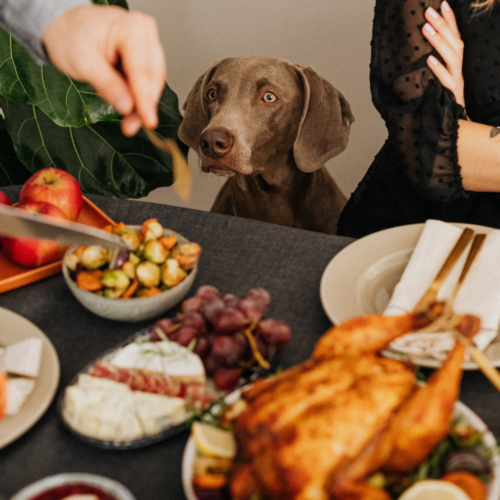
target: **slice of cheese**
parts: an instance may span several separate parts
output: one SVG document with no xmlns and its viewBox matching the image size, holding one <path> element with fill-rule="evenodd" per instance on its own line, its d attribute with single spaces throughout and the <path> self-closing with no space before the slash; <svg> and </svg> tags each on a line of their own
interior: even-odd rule
<svg viewBox="0 0 500 500">
<path fill-rule="evenodd" d="M 185 406 L 185 402 L 182 398 L 170 397 L 138 391 L 133 392 L 134 397 L 135 411 L 147 435 L 151 435 L 159 433 L 169 427 L 177 424 L 185 420 L 186 413 Z"/>
<path fill-rule="evenodd" d="M 8 416 L 16 415 L 20 410 L 26 400 L 35 387 L 35 381 L 31 379 L 17 378 L 7 379 L 7 398 L 6 402 L 5 415 Z"/>
<path fill-rule="evenodd" d="M 37 337 L 32 337 L 15 343 L 10 345 L 5 348 L 5 352 L 3 356 L 3 368 L 7 373 L 19 375 L 27 377 L 37 377 L 39 373 L 43 343 L 41 338 Z"/>
<path fill-rule="evenodd" d="M 174 377 L 185 383 L 196 382 L 204 384 L 206 379 L 203 363 L 199 356 L 195 354 L 188 349 L 174 342 L 168 341 L 163 341 L 159 342 L 133 342 L 121 349 L 111 358 L 110 362 L 117 367 L 138 369 L 161 373 L 168 376 Z"/>
</svg>

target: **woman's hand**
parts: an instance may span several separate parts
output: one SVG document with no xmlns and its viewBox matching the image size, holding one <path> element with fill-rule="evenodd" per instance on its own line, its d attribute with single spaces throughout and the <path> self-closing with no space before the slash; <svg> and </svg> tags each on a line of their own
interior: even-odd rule
<svg viewBox="0 0 500 500">
<path fill-rule="evenodd" d="M 457 103 L 465 107 L 464 90 L 464 83 L 462 70 L 464 45 L 457 25 L 455 15 L 446 0 L 441 5 L 442 16 L 430 6 L 426 11 L 425 16 L 427 21 L 422 30 L 423 35 L 439 54 L 447 65 L 445 66 L 435 57 L 431 55 L 427 60 L 428 66 L 444 87 L 452 91 L 456 99 Z"/>
</svg>

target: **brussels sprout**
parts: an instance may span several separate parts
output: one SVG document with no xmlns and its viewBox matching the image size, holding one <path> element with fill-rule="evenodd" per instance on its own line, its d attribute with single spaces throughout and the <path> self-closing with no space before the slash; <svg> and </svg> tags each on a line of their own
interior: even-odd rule
<svg viewBox="0 0 500 500">
<path fill-rule="evenodd" d="M 172 257 L 178 260 L 180 267 L 185 270 L 189 270 L 195 267 L 199 259 L 202 250 L 200 245 L 196 243 L 190 242 L 179 245 L 172 250 Z"/>
<path fill-rule="evenodd" d="M 182 269 L 176 259 L 167 259 L 165 263 L 162 268 L 162 282 L 169 287 L 173 287 L 185 279 L 188 273 Z"/>
<path fill-rule="evenodd" d="M 163 235 L 163 231 L 164 231 L 163 227 L 160 223 L 156 222 L 150 222 L 147 226 L 147 227 L 144 240 L 146 242 L 157 239 L 161 238 Z"/>
<path fill-rule="evenodd" d="M 133 252 L 134 252 L 138 249 L 141 244 L 141 242 L 139 236 L 137 232 L 132 230 L 131 232 L 123 232 L 123 234 L 120 234 L 121 237 L 126 244 L 129 250 Z"/>
<path fill-rule="evenodd" d="M 105 248 L 96 245 L 92 245 L 87 247 L 84 251 L 81 256 L 81 262 L 84 267 L 88 269 L 97 269 L 101 267 L 108 262 L 108 253 Z"/>
<path fill-rule="evenodd" d="M 65 256 L 64 262 L 67 267 L 72 271 L 76 271 L 77 267 L 80 262 L 80 258 L 78 255 L 74 254 L 69 254 Z"/>
<path fill-rule="evenodd" d="M 130 283 L 130 279 L 124 271 L 120 270 L 109 270 L 105 271 L 101 279 L 101 283 L 108 288 L 117 289 L 128 288 Z"/>
<path fill-rule="evenodd" d="M 137 266 L 141 261 L 141 260 L 136 254 L 131 252 L 129 255 L 129 261 L 135 266 Z"/>
<path fill-rule="evenodd" d="M 123 264 L 122 269 L 125 273 L 130 279 L 134 279 L 136 276 L 136 267 L 132 262 L 128 261 Z"/>
<path fill-rule="evenodd" d="M 162 244 L 157 240 L 152 240 L 147 242 L 143 253 L 143 257 L 148 260 L 157 264 L 161 264 L 164 263 L 168 255 L 168 252 Z"/>
<path fill-rule="evenodd" d="M 156 287 L 160 284 L 160 280 L 161 272 L 160 267 L 152 262 L 148 261 L 144 261 L 139 264 L 136 269 L 136 275 L 139 283 L 148 288 Z"/>
</svg>

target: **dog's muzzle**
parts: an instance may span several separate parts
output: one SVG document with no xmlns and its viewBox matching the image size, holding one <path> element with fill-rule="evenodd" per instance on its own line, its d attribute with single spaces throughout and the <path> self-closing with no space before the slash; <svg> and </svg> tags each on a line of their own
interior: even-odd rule
<svg viewBox="0 0 500 500">
<path fill-rule="evenodd" d="M 200 148 L 204 155 L 210 158 L 217 159 L 223 157 L 231 151 L 235 141 L 234 135 L 226 128 L 219 127 L 219 128 L 208 129 L 203 132 L 200 138 Z"/>
</svg>

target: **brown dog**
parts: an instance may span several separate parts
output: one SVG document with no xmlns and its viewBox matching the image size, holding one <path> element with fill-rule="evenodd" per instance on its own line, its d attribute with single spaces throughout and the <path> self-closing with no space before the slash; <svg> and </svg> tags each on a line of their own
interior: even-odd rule
<svg viewBox="0 0 500 500">
<path fill-rule="evenodd" d="M 340 92 L 311 68 L 305 68 L 280 59 L 268 57 L 234 57 L 217 62 L 199 78 L 184 104 L 185 116 L 179 130 L 179 139 L 199 153 L 202 171 L 230 177 L 221 189 L 211 211 L 300 228 L 335 234 L 338 218 L 346 199 L 324 166 L 325 162 L 345 149 L 348 141 L 350 126 L 354 119 L 349 104 Z"/>
</svg>

